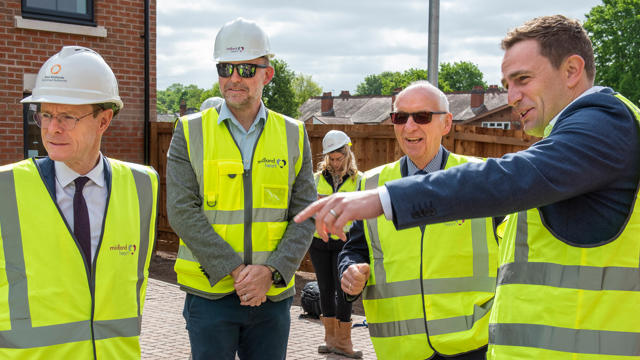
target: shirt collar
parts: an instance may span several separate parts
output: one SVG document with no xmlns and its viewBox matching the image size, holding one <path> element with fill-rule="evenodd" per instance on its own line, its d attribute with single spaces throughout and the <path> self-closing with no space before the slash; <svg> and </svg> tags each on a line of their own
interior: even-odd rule
<svg viewBox="0 0 640 360">
<path fill-rule="evenodd" d="M 104 164 L 102 154 L 100 154 L 99 160 L 97 164 L 90 172 L 85 175 L 81 175 L 76 172 L 69 167 L 63 162 L 59 161 L 54 161 L 55 171 L 55 175 L 57 180 L 63 188 L 70 184 L 72 182 L 78 177 L 85 176 L 87 177 L 97 185 L 101 187 L 105 186 L 104 171 Z"/>
<path fill-rule="evenodd" d="M 604 89 L 606 87 L 600 86 L 593 86 L 585 91 L 576 98 L 561 110 L 549 123 L 545 128 L 543 137 L 547 137 L 550 133 L 560 116 L 564 111 L 567 108 L 579 99 L 587 95 L 595 93 L 600 91 Z"/>
<path fill-rule="evenodd" d="M 229 120 L 235 125 L 239 128 L 248 133 L 254 130 L 257 125 L 258 124 L 266 121 L 266 108 L 261 100 L 260 107 L 257 114 L 255 119 L 248 131 L 245 131 L 243 126 L 239 122 L 227 106 L 226 101 L 222 104 L 218 118 L 218 124 L 225 120 Z"/>
<path fill-rule="evenodd" d="M 436 155 L 425 167 L 424 169 L 419 169 L 413 162 L 409 157 L 408 159 L 407 166 L 407 170 L 408 176 L 415 175 L 419 170 L 423 170 L 426 173 L 428 173 L 439 170 L 441 169 L 442 159 L 444 152 L 442 145 L 441 145 Z"/>
</svg>

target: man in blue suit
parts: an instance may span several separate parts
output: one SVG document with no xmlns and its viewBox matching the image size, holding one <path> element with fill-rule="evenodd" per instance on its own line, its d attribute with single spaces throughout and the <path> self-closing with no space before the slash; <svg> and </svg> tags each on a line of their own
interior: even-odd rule
<svg viewBox="0 0 640 360">
<path fill-rule="evenodd" d="M 379 188 L 353 194 L 342 194 L 319 200 L 299 215 L 300 221 L 316 213 L 316 227 L 321 237 L 327 233 L 340 234 L 342 225 L 349 220 L 375 217 L 384 213 L 399 229 L 459 219 L 511 214 L 500 247 L 500 264 L 495 302 L 489 325 L 489 358 L 552 359 L 573 354 L 577 356 L 638 356 L 640 327 L 638 322 L 640 297 L 640 203 L 637 198 L 640 167 L 639 111 L 637 107 L 610 88 L 594 86 L 595 68 L 591 41 L 578 21 L 557 15 L 536 18 L 509 32 L 502 45 L 505 52 L 502 64 L 503 84 L 508 90 L 509 103 L 519 115 L 526 133 L 544 138 L 526 150 L 482 163 L 469 163 L 444 171 L 392 181 Z"/>
</svg>

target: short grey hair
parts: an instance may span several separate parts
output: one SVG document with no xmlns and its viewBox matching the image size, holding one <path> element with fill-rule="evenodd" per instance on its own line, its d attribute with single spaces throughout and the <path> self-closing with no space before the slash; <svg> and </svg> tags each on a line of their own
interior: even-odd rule
<svg viewBox="0 0 640 360">
<path fill-rule="evenodd" d="M 438 88 L 433 85 L 429 82 L 425 80 L 419 80 L 414 82 L 413 82 L 399 93 L 396 98 L 400 97 L 402 94 L 410 90 L 417 89 L 421 89 L 430 93 L 434 93 L 438 96 L 441 109 L 442 108 L 449 113 L 450 110 L 449 103 L 447 98 L 445 94 Z M 394 108 L 397 112 L 397 109 L 394 102 Z"/>
</svg>

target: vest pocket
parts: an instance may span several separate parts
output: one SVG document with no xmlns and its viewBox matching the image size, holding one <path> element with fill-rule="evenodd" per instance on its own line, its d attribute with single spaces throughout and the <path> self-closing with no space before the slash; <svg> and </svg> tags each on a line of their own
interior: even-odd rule
<svg viewBox="0 0 640 360">
<path fill-rule="evenodd" d="M 205 209 L 226 210 L 237 210 L 242 208 L 243 204 L 243 176 L 244 168 L 241 160 L 205 160 L 205 167 L 204 196 Z"/>
<path fill-rule="evenodd" d="M 286 208 L 288 201 L 288 186 L 263 184 L 262 187 L 262 207 L 273 208 Z"/>
<path fill-rule="evenodd" d="M 284 234 L 288 225 L 288 222 L 275 222 L 267 224 L 268 238 L 268 251 L 272 251 L 276 249 Z"/>
</svg>

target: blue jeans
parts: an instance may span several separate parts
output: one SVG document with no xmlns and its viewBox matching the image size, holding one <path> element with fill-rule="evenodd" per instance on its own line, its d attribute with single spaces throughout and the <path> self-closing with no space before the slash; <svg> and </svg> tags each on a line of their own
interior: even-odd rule
<svg viewBox="0 0 640 360">
<path fill-rule="evenodd" d="M 267 301 L 258 307 L 241 306 L 239 297 L 234 293 L 217 300 L 210 300 L 191 294 L 187 294 L 183 313 L 190 341 L 193 360 L 225 359 L 234 360 L 237 351 L 239 359 L 268 359 L 272 360 L 285 359 L 290 327 L 290 307 L 293 300 L 293 296 L 278 302 Z"/>
</svg>

